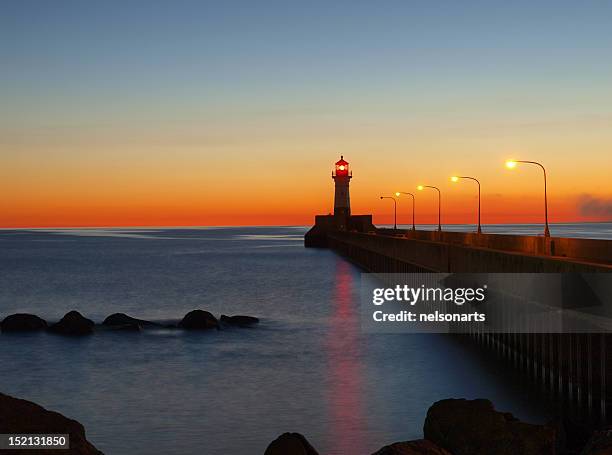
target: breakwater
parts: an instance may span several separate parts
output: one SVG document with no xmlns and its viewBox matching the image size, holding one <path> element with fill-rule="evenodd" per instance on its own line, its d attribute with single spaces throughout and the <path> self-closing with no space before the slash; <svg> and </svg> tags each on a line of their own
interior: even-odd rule
<svg viewBox="0 0 612 455">
<path fill-rule="evenodd" d="M 602 240 L 558 238 L 529 236 L 378 229 L 372 226 L 366 230 L 343 231 L 331 229 L 329 225 L 318 225 L 305 235 L 305 247 L 329 247 L 369 272 L 397 274 L 427 272 L 458 273 L 585 273 L 612 272 L 612 241 Z M 560 414 L 575 422 L 580 422 L 591 427 L 604 427 L 612 422 L 612 335 L 605 333 L 485 333 L 475 329 L 471 333 L 454 335 L 469 338 L 478 346 L 500 357 L 506 366 L 519 372 L 551 398 L 559 407 Z"/>
<path fill-rule="evenodd" d="M 354 232 L 328 231 L 326 238 L 327 246 L 346 256 L 366 270 L 381 273 L 430 272 L 473 273 L 519 273 L 612 272 L 612 263 L 608 262 L 612 254 L 612 241 L 601 240 L 548 238 L 531 236 L 485 235 L 454 233 L 442 233 L 426 231 L 406 231 L 381 230 L 373 232 Z M 556 256 L 548 253 L 551 249 L 556 250 Z"/>
</svg>

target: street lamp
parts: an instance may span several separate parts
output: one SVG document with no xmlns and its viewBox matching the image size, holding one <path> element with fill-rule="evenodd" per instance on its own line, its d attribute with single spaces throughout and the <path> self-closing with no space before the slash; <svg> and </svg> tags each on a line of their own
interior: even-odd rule
<svg viewBox="0 0 612 455">
<path fill-rule="evenodd" d="M 398 198 L 401 194 L 410 195 L 412 198 L 412 230 L 415 231 L 415 197 L 413 193 L 405 192 L 396 192 L 395 194 Z"/>
<path fill-rule="evenodd" d="M 467 176 L 452 176 L 450 180 L 454 183 L 458 182 L 461 179 L 468 179 L 476 182 L 478 186 L 478 222 L 477 233 L 480 234 L 482 233 L 481 226 L 481 188 L 479 180 L 473 177 Z"/>
<path fill-rule="evenodd" d="M 394 204 L 394 230 L 397 230 L 397 202 L 395 198 L 394 197 L 390 197 L 380 196 L 380 199 L 389 199 L 393 200 Z"/>
<path fill-rule="evenodd" d="M 505 162 L 507 169 L 514 169 L 518 163 L 523 163 L 537 165 L 542 169 L 544 178 L 544 195 L 545 217 L 545 231 L 544 233 L 545 237 L 550 237 L 550 234 L 548 222 L 547 194 L 546 170 L 542 164 L 538 162 L 533 161 L 517 160 L 509 160 Z"/>
<path fill-rule="evenodd" d="M 426 185 L 420 185 L 416 188 L 420 191 L 421 191 L 425 188 L 429 188 L 434 189 L 438 192 L 438 222 L 439 220 L 438 227 L 438 231 L 441 231 L 441 194 L 440 189 L 434 186 Z"/>
</svg>

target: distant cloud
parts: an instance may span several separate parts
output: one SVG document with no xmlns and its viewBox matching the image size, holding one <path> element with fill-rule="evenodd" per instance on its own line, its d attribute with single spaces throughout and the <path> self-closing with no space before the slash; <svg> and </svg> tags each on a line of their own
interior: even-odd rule
<svg viewBox="0 0 612 455">
<path fill-rule="evenodd" d="M 612 199 L 607 199 L 594 197 L 588 194 L 586 194 L 579 197 L 578 202 L 578 208 L 581 215 L 588 216 L 605 216 L 612 219 Z"/>
</svg>

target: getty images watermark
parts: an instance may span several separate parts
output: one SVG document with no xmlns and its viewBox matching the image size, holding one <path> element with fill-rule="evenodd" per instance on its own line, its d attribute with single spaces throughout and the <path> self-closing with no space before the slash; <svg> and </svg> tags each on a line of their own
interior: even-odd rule
<svg viewBox="0 0 612 455">
<path fill-rule="evenodd" d="M 361 319 L 363 331 L 371 332 L 510 333 L 596 333 L 612 331 L 612 281 L 609 274 L 448 274 L 415 273 L 411 274 L 362 274 L 361 303 Z"/>
<path fill-rule="evenodd" d="M 378 307 L 386 303 L 403 303 L 414 308 L 418 303 L 423 304 L 450 303 L 460 306 L 468 303 L 485 302 L 487 285 L 477 288 L 454 288 L 426 287 L 423 283 L 420 287 L 414 288 L 406 284 L 402 285 L 398 284 L 392 287 L 375 288 L 372 293 L 372 303 Z M 374 322 L 400 322 L 404 321 L 413 322 L 454 322 L 482 322 L 486 321 L 486 314 L 475 311 L 469 314 L 450 312 L 452 313 L 441 312 L 437 309 L 429 313 L 401 309 L 399 313 L 387 313 L 382 310 L 375 310 L 373 314 Z"/>
</svg>

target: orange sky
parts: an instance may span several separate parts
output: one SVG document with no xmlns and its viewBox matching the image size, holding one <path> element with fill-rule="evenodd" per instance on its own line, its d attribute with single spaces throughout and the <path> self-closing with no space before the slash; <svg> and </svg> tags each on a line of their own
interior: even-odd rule
<svg viewBox="0 0 612 455">
<path fill-rule="evenodd" d="M 330 177 L 331 166 L 342 152 L 351 165 L 354 176 L 351 187 L 353 213 L 372 213 L 376 223 L 392 223 L 392 204 L 377 197 L 398 191 L 415 191 L 418 183 L 437 185 L 442 189 L 443 223 L 473 223 L 476 216 L 476 185 L 468 181 L 452 184 L 448 178 L 455 173 L 480 177 L 482 185 L 482 223 L 541 222 L 543 209 L 541 171 L 535 167 L 525 165 L 509 172 L 503 165 L 506 157 L 540 160 L 546 164 L 549 174 L 549 210 L 551 222 L 610 220 L 611 183 L 609 177 L 610 161 L 606 147 L 591 145 L 591 151 L 578 159 L 569 151 L 579 148 L 569 141 L 556 141 L 548 147 L 522 144 L 500 149 L 525 150 L 522 154 L 491 151 L 489 141 L 432 139 L 419 144 L 408 138 L 405 146 L 366 137 L 360 144 L 357 138 L 329 140 L 329 148 L 309 143 L 295 145 L 284 141 L 236 146 L 154 144 L 87 144 L 67 138 L 59 143 L 17 143 L 0 171 L 3 198 L 0 203 L 0 227 L 251 225 L 309 225 L 314 215 L 331 212 L 333 203 L 333 182 Z M 437 203 L 435 191 L 417 192 L 417 223 L 436 223 Z M 399 223 L 410 222 L 410 203 L 402 198 L 399 205 Z M 595 200 L 589 213 L 580 208 L 586 199 Z"/>
</svg>

